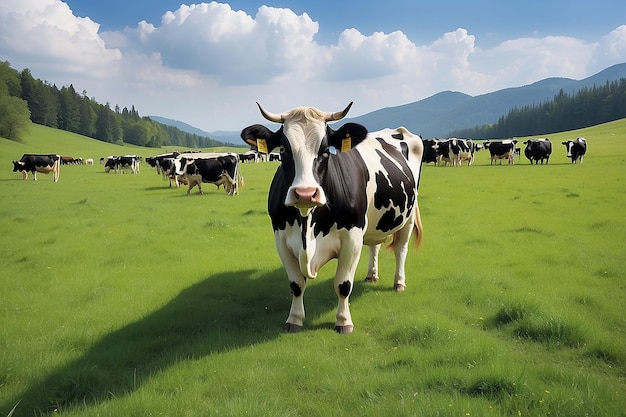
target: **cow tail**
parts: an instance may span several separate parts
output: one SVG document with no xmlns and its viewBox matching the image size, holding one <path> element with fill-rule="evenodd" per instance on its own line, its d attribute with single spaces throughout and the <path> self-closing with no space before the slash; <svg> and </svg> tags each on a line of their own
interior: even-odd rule
<svg viewBox="0 0 626 417">
<path fill-rule="evenodd" d="M 413 228 L 415 235 L 415 239 L 416 249 L 417 251 L 420 247 L 422 242 L 423 234 L 423 227 L 420 212 L 419 207 L 416 203 L 415 216 L 415 218 Z"/>
</svg>

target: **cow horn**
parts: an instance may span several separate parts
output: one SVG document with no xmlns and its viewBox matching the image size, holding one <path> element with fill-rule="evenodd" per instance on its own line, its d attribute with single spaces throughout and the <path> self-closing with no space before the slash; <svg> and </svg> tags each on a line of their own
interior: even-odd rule
<svg viewBox="0 0 626 417">
<path fill-rule="evenodd" d="M 350 109 L 353 103 L 351 101 L 343 111 L 330 114 L 326 119 L 327 122 L 332 121 L 337 121 L 342 119 L 346 116 Z"/>
<path fill-rule="evenodd" d="M 269 121 L 275 122 L 278 123 L 284 123 L 284 119 L 283 116 L 276 114 L 270 113 L 264 110 L 258 102 L 256 102 L 256 103 L 260 110 L 263 117 Z"/>
</svg>

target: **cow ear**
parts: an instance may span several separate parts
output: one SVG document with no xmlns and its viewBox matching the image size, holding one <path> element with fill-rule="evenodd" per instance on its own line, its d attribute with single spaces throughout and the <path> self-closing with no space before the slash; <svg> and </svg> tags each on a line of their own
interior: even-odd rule
<svg viewBox="0 0 626 417">
<path fill-rule="evenodd" d="M 243 129 L 240 135 L 244 142 L 257 150 L 259 146 L 259 140 L 263 141 L 267 147 L 267 151 L 268 153 L 276 147 L 280 145 L 278 138 L 279 136 L 276 132 L 272 132 L 271 130 L 264 126 L 259 124 L 255 124 L 247 127 Z"/>
<path fill-rule="evenodd" d="M 334 146 L 335 148 L 344 152 L 352 148 L 357 145 L 365 139 L 368 133 L 366 128 L 362 125 L 355 123 L 346 123 L 334 132 L 329 126 L 328 131 L 329 146 Z"/>
</svg>

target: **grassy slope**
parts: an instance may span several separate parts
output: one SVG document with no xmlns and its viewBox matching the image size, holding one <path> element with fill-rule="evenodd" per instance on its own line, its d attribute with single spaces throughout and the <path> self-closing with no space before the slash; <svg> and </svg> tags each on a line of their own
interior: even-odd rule
<svg viewBox="0 0 626 417">
<path fill-rule="evenodd" d="M 287 283 L 275 250 L 265 207 L 266 193 L 275 164 L 248 164 L 241 167 L 246 184 L 237 198 L 208 187 L 205 196 L 186 196 L 184 190 L 172 190 L 144 165 L 140 176 L 104 174 L 100 166 L 63 166 L 59 183 L 42 174 L 38 182 L 23 182 L 9 164 L 24 152 L 55 152 L 88 158 L 122 153 L 155 154 L 149 150 L 118 147 L 36 126 L 23 145 L 0 139 L 0 181 L 3 185 L 0 250 L 5 254 L 0 304 L 0 415 L 19 403 L 14 416 L 33 415 L 33 410 L 61 410 L 61 415 L 303 415 L 493 416 L 510 415 L 625 415 L 626 321 L 623 317 L 625 260 L 623 254 L 626 194 L 626 119 L 578 132 L 551 135 L 555 151 L 549 166 L 489 166 L 487 153 L 478 153 L 476 167 L 450 168 L 424 166 L 419 201 L 426 230 L 424 247 L 408 257 L 408 291 L 399 295 L 391 292 L 393 264 L 390 254 L 381 254 L 381 284 L 371 286 L 358 282 L 351 301 L 356 333 L 345 338 L 332 333 L 336 302 L 331 283 L 332 263 L 306 289 L 307 330 L 294 336 L 279 333 L 290 304 Z M 578 136 L 587 136 L 590 150 L 582 166 L 569 165 L 559 141 Z M 366 264 L 362 258 L 357 277 L 364 276 Z M 56 135 L 54 148 L 44 145 Z"/>
</svg>

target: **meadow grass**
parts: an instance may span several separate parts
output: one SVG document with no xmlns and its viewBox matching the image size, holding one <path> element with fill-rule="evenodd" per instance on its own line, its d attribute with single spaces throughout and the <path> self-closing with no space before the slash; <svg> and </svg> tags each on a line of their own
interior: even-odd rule
<svg viewBox="0 0 626 417">
<path fill-rule="evenodd" d="M 474 167 L 423 167 L 419 201 L 426 230 L 422 249 L 408 254 L 407 292 L 393 293 L 393 255 L 381 252 L 381 282 L 365 285 L 366 255 L 361 259 L 350 304 L 356 330 L 349 336 L 334 334 L 336 299 L 332 286 L 334 262 L 322 269 L 318 278 L 310 282 L 304 299 L 308 314 L 303 332 L 289 336 L 281 333 L 290 305 L 289 286 L 275 249 L 266 206 L 267 190 L 277 163 L 243 164 L 244 186 L 236 197 L 208 185 L 203 196 L 172 188 L 143 163 L 141 175 L 104 173 L 102 166 L 63 166 L 58 184 L 40 173 L 38 181 L 22 181 L 9 162 L 27 152 L 51 152 L 85 158 L 130 153 L 151 156 L 163 150 L 116 146 L 34 125 L 23 144 L 0 139 L 2 198 L 0 206 L 3 264 L 0 282 L 0 415 L 26 416 L 55 414 L 69 416 L 382 416 L 626 416 L 626 319 L 624 315 L 626 259 L 626 119 L 580 131 L 549 135 L 555 148 L 549 165 L 530 166 L 524 158 L 515 166 L 490 166 L 487 152 L 478 152 Z M 590 149 L 583 165 L 570 165 L 560 141 L 586 135 Z"/>
</svg>

